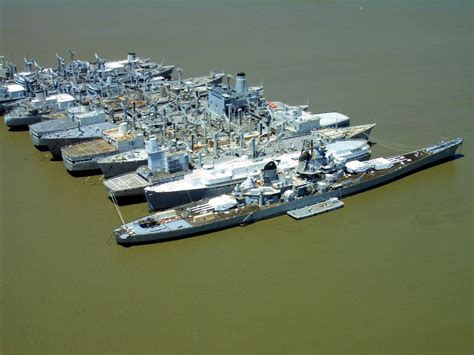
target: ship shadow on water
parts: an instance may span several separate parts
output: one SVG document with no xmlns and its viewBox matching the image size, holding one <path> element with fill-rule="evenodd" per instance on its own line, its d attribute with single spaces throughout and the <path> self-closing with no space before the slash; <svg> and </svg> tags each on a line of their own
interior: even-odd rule
<svg viewBox="0 0 474 355">
<path fill-rule="evenodd" d="M 8 127 L 8 131 L 11 132 L 22 132 L 29 131 L 29 126 L 27 125 L 23 126 L 11 127 Z"/>
<path fill-rule="evenodd" d="M 143 194 L 139 196 L 132 196 L 120 197 L 116 197 L 116 199 L 118 206 L 126 206 L 146 202 L 146 199 L 144 194 Z M 112 203 L 114 202 L 112 198 L 109 195 L 109 199 Z"/>
<path fill-rule="evenodd" d="M 38 146 L 33 144 L 33 145 L 35 148 L 37 150 L 41 152 L 47 152 L 49 151 L 48 146 Z"/>
<path fill-rule="evenodd" d="M 62 156 L 58 156 L 53 154 L 51 154 L 50 161 L 53 162 L 63 161 Z"/>
<path fill-rule="evenodd" d="M 99 169 L 93 169 L 95 170 L 76 171 L 71 171 L 67 170 L 68 174 L 73 177 L 77 178 L 84 177 L 95 176 L 102 175 L 102 171 Z"/>
</svg>

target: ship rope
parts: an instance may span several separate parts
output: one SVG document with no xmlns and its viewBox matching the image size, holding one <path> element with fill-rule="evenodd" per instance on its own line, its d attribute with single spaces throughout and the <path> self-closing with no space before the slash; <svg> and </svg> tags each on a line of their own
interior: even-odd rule
<svg viewBox="0 0 474 355">
<path fill-rule="evenodd" d="M 116 197 L 114 193 L 113 192 L 110 196 L 115 208 L 123 226 L 125 223 L 123 217 L 120 211 Z"/>
<path fill-rule="evenodd" d="M 193 202 L 193 201 L 189 192 L 189 190 L 186 190 L 189 200 L 189 202 Z"/>
<path fill-rule="evenodd" d="M 114 233 L 111 233 L 110 237 L 109 238 L 106 243 L 107 246 L 112 246 L 112 243 L 115 237 Z"/>
<path fill-rule="evenodd" d="M 419 149 L 421 148 L 419 146 L 415 146 L 403 144 L 396 143 L 380 139 L 380 138 L 376 137 L 371 134 L 371 140 L 375 143 L 387 148 L 398 151 L 406 152 Z"/>
</svg>

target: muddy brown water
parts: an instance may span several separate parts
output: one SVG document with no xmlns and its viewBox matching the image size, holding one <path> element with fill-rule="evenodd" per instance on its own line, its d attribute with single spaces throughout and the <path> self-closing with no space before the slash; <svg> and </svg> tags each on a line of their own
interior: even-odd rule
<svg viewBox="0 0 474 355">
<path fill-rule="evenodd" d="M 231 73 L 246 71 L 250 85 L 264 83 L 266 98 L 296 104 L 309 103 L 314 112 L 338 111 L 350 115 L 353 124 L 378 123 L 372 134 L 380 143 L 373 147 L 374 157 L 428 145 L 459 135 L 464 136 L 463 157 L 345 200 L 345 208 L 298 222 L 286 216 L 190 239 L 130 248 L 118 247 L 111 239 L 111 230 L 121 223 L 114 208 L 106 196 L 100 177 L 71 177 L 60 161 L 50 161 L 48 154 L 34 149 L 27 132 L 11 132 L 0 123 L 1 234 L 0 239 L 0 353 L 5 354 L 135 354 L 139 353 L 186 354 L 432 353 L 463 354 L 472 353 L 472 216 L 473 186 L 472 163 L 473 116 L 472 107 L 472 7 L 470 1 L 214 1 L 76 1 L 66 5 L 60 1 L 0 0 L 0 53 L 22 65 L 22 57 L 28 55 L 43 65 L 55 65 L 55 52 L 66 56 L 69 47 L 80 57 L 92 59 L 94 52 L 111 59 L 124 58 L 127 51 L 183 67 L 186 75 L 202 75 L 217 67 Z M 127 221 L 147 213 L 145 203 L 120 208 Z"/>
</svg>

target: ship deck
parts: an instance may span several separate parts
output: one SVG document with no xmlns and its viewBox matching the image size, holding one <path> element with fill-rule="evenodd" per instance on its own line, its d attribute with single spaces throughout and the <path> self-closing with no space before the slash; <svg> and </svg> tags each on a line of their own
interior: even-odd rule
<svg viewBox="0 0 474 355">
<path fill-rule="evenodd" d="M 149 182 L 144 179 L 138 175 L 134 172 L 120 176 L 110 179 L 104 180 L 104 184 L 109 192 L 113 192 L 129 190 L 140 188 L 144 188 L 149 185 Z"/>
<path fill-rule="evenodd" d="M 117 152 L 117 149 L 104 140 L 102 139 L 97 139 L 90 141 L 73 145 L 63 148 L 63 154 L 70 158 L 82 158 L 90 156 L 95 156 L 107 153 Z"/>
</svg>

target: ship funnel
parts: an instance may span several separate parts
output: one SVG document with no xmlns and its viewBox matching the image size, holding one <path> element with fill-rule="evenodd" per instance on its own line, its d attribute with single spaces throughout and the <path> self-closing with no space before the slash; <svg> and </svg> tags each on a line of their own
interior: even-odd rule
<svg viewBox="0 0 474 355">
<path fill-rule="evenodd" d="M 154 136 L 148 140 L 147 147 L 147 152 L 150 153 L 154 153 L 158 151 L 160 147 L 159 146 L 158 140 Z"/>
<path fill-rule="evenodd" d="M 168 163 L 165 150 L 161 148 L 157 139 L 153 135 L 148 141 L 146 145 L 146 150 L 148 154 L 148 167 L 152 172 L 163 171 L 168 171 Z"/>
<path fill-rule="evenodd" d="M 236 74 L 236 78 L 235 89 L 237 93 L 242 93 L 247 91 L 247 82 L 245 73 L 241 72 L 240 72 Z"/>
<path fill-rule="evenodd" d="M 35 96 L 36 100 L 41 101 L 45 101 L 45 92 L 43 91 L 40 91 L 36 92 Z"/>
<path fill-rule="evenodd" d="M 272 181 L 274 181 L 278 180 L 277 166 L 275 162 L 273 161 L 269 161 L 264 167 L 263 171 L 264 185 L 266 186 L 270 186 Z"/>
<path fill-rule="evenodd" d="M 127 58 L 129 63 L 135 60 L 136 59 L 136 55 L 135 52 L 128 52 L 128 56 Z"/>
<path fill-rule="evenodd" d="M 119 125 L 118 129 L 120 136 L 125 136 L 127 133 L 128 127 L 127 122 L 123 122 Z"/>
</svg>

